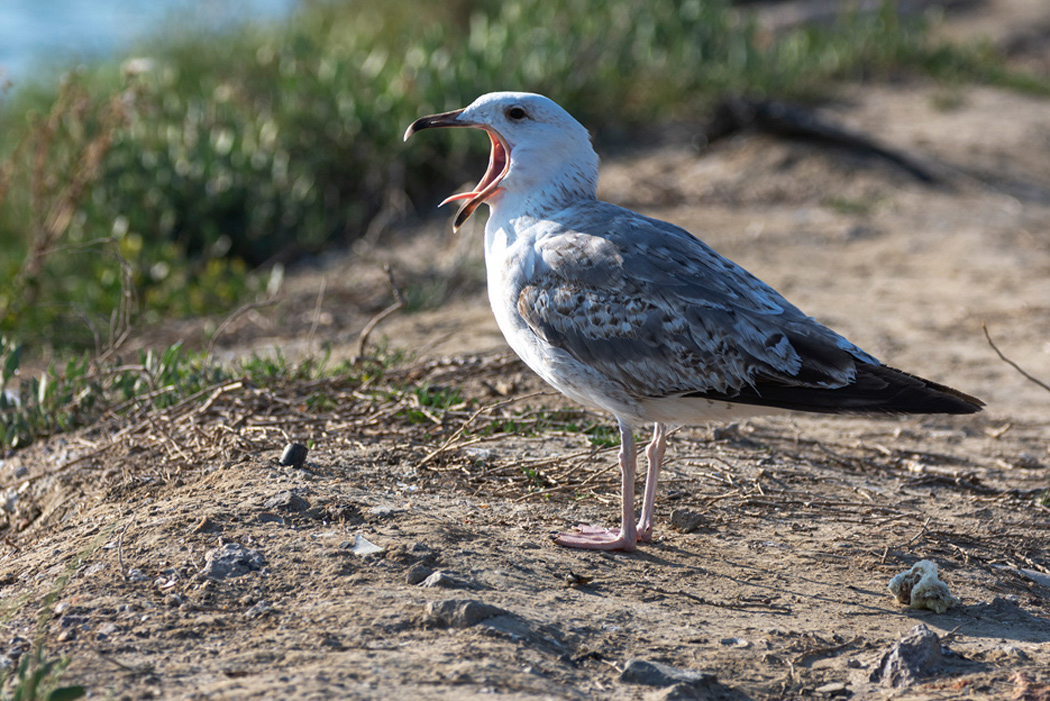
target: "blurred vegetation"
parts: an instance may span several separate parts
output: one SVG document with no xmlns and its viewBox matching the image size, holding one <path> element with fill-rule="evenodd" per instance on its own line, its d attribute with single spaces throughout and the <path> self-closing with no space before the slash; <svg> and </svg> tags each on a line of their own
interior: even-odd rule
<svg viewBox="0 0 1050 701">
<path fill-rule="evenodd" d="M 403 217 L 414 201 L 427 211 L 452 184 L 478 177 L 487 142 L 458 133 L 401 146 L 404 127 L 420 114 L 462 107 L 487 90 L 516 89 L 548 93 L 599 134 L 624 135 L 644 122 L 701 117 L 714 98 L 726 92 L 810 98 L 839 81 L 922 75 L 950 81 L 987 80 L 1046 92 L 1046 82 L 1009 73 L 989 50 L 931 45 L 920 23 L 902 23 L 891 1 L 879 13 L 853 14 L 830 26 L 799 28 L 775 35 L 763 31 L 725 0 L 656 0 L 604 3 L 581 0 L 477 0 L 373 2 L 304 1 L 292 18 L 270 26 L 249 26 L 212 33 L 198 27 L 164 28 L 130 60 L 104 62 L 76 70 L 57 88 L 43 83 L 23 86 L 0 102 L 0 320 L 0 331 L 32 347 L 105 347 L 135 319 L 215 313 L 263 291 L 264 283 L 250 271 L 357 239 L 373 226 Z"/>
</svg>

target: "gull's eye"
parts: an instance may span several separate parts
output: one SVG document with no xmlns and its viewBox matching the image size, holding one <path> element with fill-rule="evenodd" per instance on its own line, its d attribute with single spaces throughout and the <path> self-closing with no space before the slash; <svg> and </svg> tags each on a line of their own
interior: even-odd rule
<svg viewBox="0 0 1050 701">
<path fill-rule="evenodd" d="M 515 121 L 519 121 L 526 118 L 527 114 L 523 108 L 519 107 L 511 107 L 505 113 L 508 118 Z"/>
</svg>

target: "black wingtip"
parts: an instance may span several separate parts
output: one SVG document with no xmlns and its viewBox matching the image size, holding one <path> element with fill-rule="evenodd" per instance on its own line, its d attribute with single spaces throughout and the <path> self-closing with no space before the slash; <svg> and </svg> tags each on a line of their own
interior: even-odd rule
<svg viewBox="0 0 1050 701">
<path fill-rule="evenodd" d="M 884 365 L 862 364 L 857 366 L 857 376 L 852 384 L 835 388 L 802 386 L 785 383 L 782 378 L 757 381 L 751 386 L 729 393 L 694 393 L 686 396 L 697 396 L 724 401 L 773 407 L 790 410 L 823 413 L 892 414 L 972 414 L 980 411 L 985 405 L 982 400 L 950 387 Z"/>
<path fill-rule="evenodd" d="M 905 413 L 935 413 L 958 414 L 972 414 L 981 411 L 985 405 L 982 400 L 948 386 L 944 385 L 891 368 L 886 368 L 899 374 L 923 383 L 925 391 L 920 391 L 914 399 L 916 408 L 912 411 L 904 410 Z"/>
</svg>

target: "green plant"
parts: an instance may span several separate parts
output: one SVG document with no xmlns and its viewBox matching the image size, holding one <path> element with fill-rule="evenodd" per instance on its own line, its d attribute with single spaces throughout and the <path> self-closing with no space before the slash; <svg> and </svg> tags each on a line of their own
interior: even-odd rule
<svg viewBox="0 0 1050 701">
<path fill-rule="evenodd" d="M 23 653 L 18 665 L 11 674 L 14 689 L 9 693 L 3 692 L 0 697 L 4 701 L 73 701 L 86 695 L 86 689 L 81 685 L 59 686 L 60 678 L 70 662 L 70 658 L 57 658 L 49 659 L 45 656 L 43 648 L 38 642 L 31 650 Z M 6 686 L 12 682 L 5 679 L 0 682 L 0 686 Z"/>
<path fill-rule="evenodd" d="M 406 419 L 411 423 L 441 423 L 441 414 L 451 410 L 466 408 L 467 404 L 461 397 L 459 389 L 451 387 L 423 385 L 419 387 L 409 387 L 402 390 L 404 396 L 410 400 L 409 406 L 398 412 L 398 416 Z"/>
</svg>

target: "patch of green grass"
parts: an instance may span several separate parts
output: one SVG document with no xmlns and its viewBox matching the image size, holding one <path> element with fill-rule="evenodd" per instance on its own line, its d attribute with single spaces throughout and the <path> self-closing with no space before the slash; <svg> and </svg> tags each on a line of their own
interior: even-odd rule
<svg viewBox="0 0 1050 701">
<path fill-rule="evenodd" d="M 442 414 L 451 410 L 468 408 L 468 404 L 462 397 L 459 388 L 443 386 L 432 386 L 426 384 L 422 386 L 405 388 L 405 395 L 415 400 L 412 405 L 400 411 L 396 414 L 414 424 L 440 423 Z"/>
<path fill-rule="evenodd" d="M 272 387 L 324 379 L 362 385 L 375 382 L 388 368 L 404 360 L 405 355 L 379 353 L 355 363 L 344 362 L 332 365 L 328 353 L 291 364 L 277 348 L 272 354 L 256 354 L 230 365 L 222 365 L 204 352 L 187 351 L 180 342 L 159 351 L 153 349 L 138 351 L 135 361 L 127 362 L 117 356 L 99 359 L 88 353 L 79 354 L 62 365 L 53 363 L 37 376 L 19 377 L 23 346 L 0 336 L 0 447 L 22 448 L 39 439 L 90 424 L 106 414 L 126 415 L 147 410 L 163 409 L 188 400 L 207 401 L 211 390 L 239 380 L 260 387 Z M 462 402 L 454 392 L 419 389 L 416 394 L 421 406 L 444 409 Z M 333 406 L 333 401 L 319 388 L 308 394 L 305 404 L 315 410 Z"/>
<path fill-rule="evenodd" d="M 0 679 L 0 685 L 13 687 L 10 693 L 2 692 L 0 698 L 4 701 L 74 701 L 87 695 L 86 689 L 80 685 L 60 686 L 60 678 L 72 660 L 68 658 L 48 658 L 45 654 L 42 646 L 38 644 L 33 649 L 22 654 L 18 665 L 10 675 L 10 679 Z"/>
</svg>

